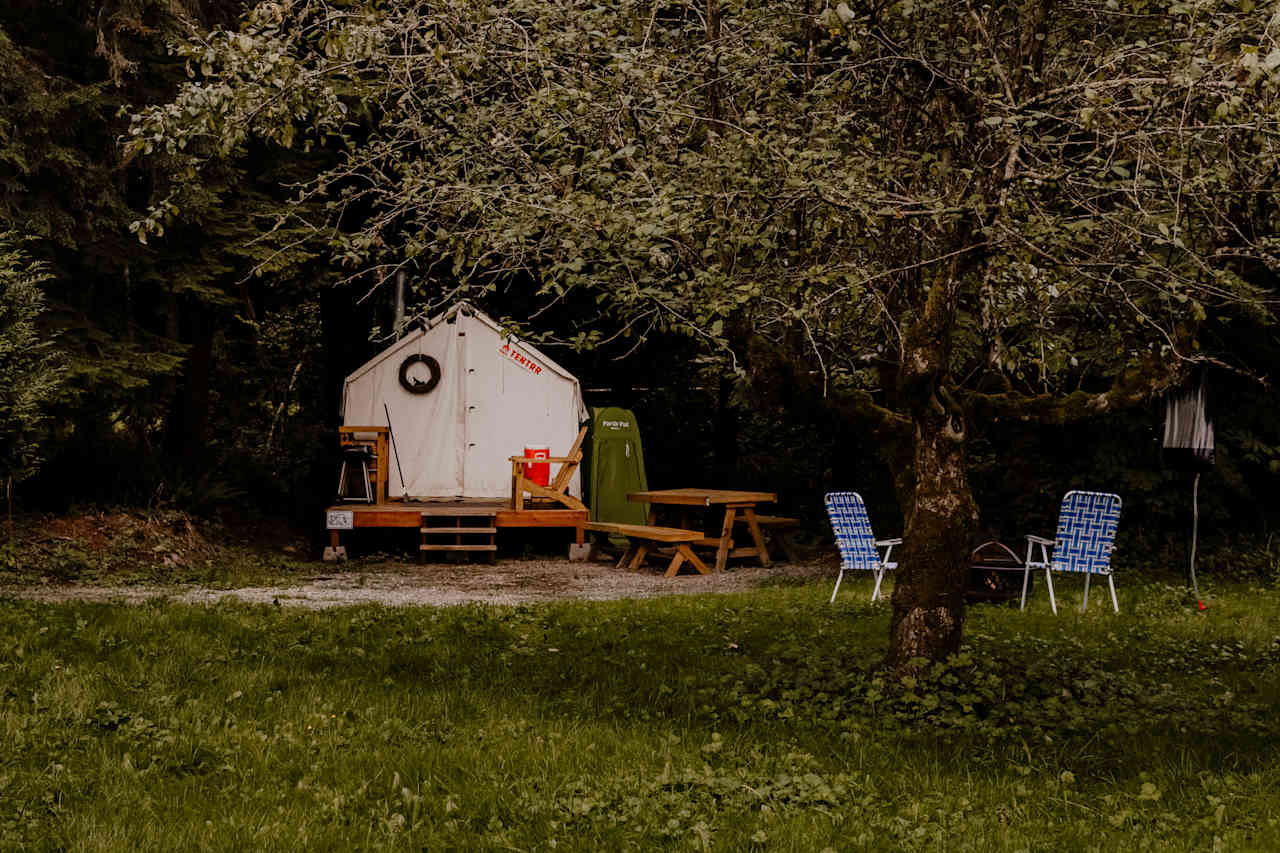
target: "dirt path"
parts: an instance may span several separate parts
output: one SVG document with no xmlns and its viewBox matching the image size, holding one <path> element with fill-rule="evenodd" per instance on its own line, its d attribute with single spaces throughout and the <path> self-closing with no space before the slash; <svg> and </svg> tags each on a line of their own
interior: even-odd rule
<svg viewBox="0 0 1280 853">
<path fill-rule="evenodd" d="M 291 585 L 216 590 L 198 586 L 121 586 L 56 585 L 0 589 L 0 596 L 55 603 L 71 601 L 114 601 L 134 604 L 158 598 L 187 603 L 212 603 L 228 598 L 254 603 L 271 603 L 315 609 L 373 603 L 391 606 L 447 606 L 470 603 L 509 605 L 558 600 L 604 600 L 684 594 L 727 593 L 753 589 L 767 582 L 835 578 L 835 564 L 807 562 L 765 567 L 736 567 L 718 575 L 684 575 L 668 579 L 651 570 L 636 572 L 615 569 L 612 563 L 557 560 L 503 560 L 494 564 L 432 564 L 419 566 L 391 563 L 314 575 Z"/>
</svg>

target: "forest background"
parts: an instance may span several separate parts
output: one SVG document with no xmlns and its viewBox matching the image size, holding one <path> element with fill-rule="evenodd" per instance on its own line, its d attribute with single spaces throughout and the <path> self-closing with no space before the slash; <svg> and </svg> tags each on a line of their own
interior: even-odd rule
<svg viewBox="0 0 1280 853">
<path fill-rule="evenodd" d="M 795 285 L 764 273 L 797 257 L 830 276 L 833 257 L 798 246 L 734 255 L 770 289 L 728 297 L 738 280 L 697 278 L 703 288 L 683 293 L 641 283 L 623 299 L 603 261 L 585 269 L 544 246 L 511 217 L 492 230 L 496 262 L 472 228 L 461 250 L 396 207 L 367 197 L 343 203 L 343 217 L 313 180 L 351 168 L 350 150 L 365 151 L 364 170 L 391 163 L 382 126 L 405 121 L 404 92 L 343 76 L 347 89 L 309 86 L 340 79 L 322 57 L 390 75 L 393 54 L 368 26 L 372 47 L 326 42 L 320 57 L 286 67 L 288 97 L 253 101 L 252 87 L 265 72 L 235 62 L 280 63 L 275 45 L 321 44 L 308 14 L 356 16 L 360 3 L 264 3 L 241 25 L 252 4 L 229 0 L 10 0 L 0 10 L 0 270 L 5 287 L 0 459 L 20 509 L 58 512 L 85 506 L 119 505 L 280 516 L 315 533 L 335 480 L 338 397 L 343 376 L 378 350 L 393 321 L 394 273 L 404 270 L 411 285 L 409 311 L 439 309 L 460 295 L 527 332 L 582 381 L 588 405 L 619 405 L 635 410 L 645 436 L 651 486 L 761 487 L 778 492 L 787 511 L 821 520 L 821 495 L 832 488 L 861 490 L 886 530 L 900 517 L 890 461 L 849 406 L 865 401 L 853 361 L 840 394 L 840 328 L 809 336 L 821 302 L 803 295 L 766 319 L 738 320 Z M 1213 305 L 1188 290 L 1167 311 L 1175 338 L 1186 314 L 1211 373 L 1218 442 L 1217 464 L 1199 492 L 1206 563 L 1271 565 L 1280 428 L 1268 375 L 1280 354 L 1274 324 L 1275 160 L 1223 170 L 1221 188 L 1248 173 L 1243 209 L 1226 211 L 1257 251 L 1231 268 L 1238 297 Z M 1089 418 L 990 419 L 970 436 L 965 462 L 980 518 L 972 532 L 1011 540 L 1051 525 L 1061 493 L 1074 486 L 1119 492 L 1126 502 L 1121 545 L 1128 559 L 1183 566 L 1191 480 L 1161 464 L 1161 383 L 1131 406 Z M 777 93 L 729 91 L 731 51 L 718 49 L 722 19 L 763 34 L 760 3 L 624 7 L 624 30 L 645 44 L 702 38 L 687 68 L 703 68 L 701 137 L 671 145 L 701 152 Z M 1256 27 L 1259 44 L 1226 59 L 1207 53 L 1242 95 L 1217 117 L 1275 140 L 1270 5 L 1221 4 L 1216 30 Z M 796 46 L 816 69 L 877 49 L 857 39 L 878 31 L 877 15 L 915 15 L 912 3 L 822 10 L 804 3 L 774 5 L 786 24 L 768 45 Z M 936 233 L 956 239 L 972 227 L 953 208 L 899 199 L 895 213 L 857 211 L 847 198 L 798 207 L 788 195 L 785 229 L 742 243 L 806 234 L 839 246 L 851 239 L 837 218 L 889 220 L 884 232 L 858 232 L 870 243 L 901 240 L 895 221 L 932 221 Z M 975 110 L 948 116 L 974 175 L 989 161 L 1004 169 L 1009 118 Z M 991 10 L 959 3 L 916 5 L 980 45 Z M 435 138 L 445 138 L 476 117 L 442 99 L 413 116 L 436 122 Z M 1008 75 L 997 59 L 986 63 L 990 86 L 1014 96 L 1022 71 Z M 1114 234 L 1084 225 L 1072 239 L 1112 253 Z M 638 248 L 659 271 L 685 262 L 650 241 Z M 1193 20 L 1192 12 L 1138 2 L 1136 15 Z M 883 109 L 949 110 L 899 93 Z M 1000 368 L 1035 387 L 1036 359 L 1023 352 L 1024 365 Z M 823 84 L 805 71 L 795 78 L 806 96 Z M 638 174 L 635 146 L 611 153 Z M 459 272 L 461 255 L 483 267 L 481 277 Z M 277 33 L 273 14 L 299 26 L 298 33 Z M 1113 180 L 1129 180 L 1124 163 L 1110 163 Z M 1186 251 L 1175 220 L 1170 252 Z M 227 126 L 197 123 L 220 110 Z M 1166 359 L 1182 374 L 1197 360 Z M 1114 318 L 1101 313 L 1088 322 L 1104 329 Z M 351 119 L 328 125 L 337 106 Z M 626 238 L 647 236 L 643 219 Z M 988 273 L 983 288 L 1006 286 Z"/>
</svg>

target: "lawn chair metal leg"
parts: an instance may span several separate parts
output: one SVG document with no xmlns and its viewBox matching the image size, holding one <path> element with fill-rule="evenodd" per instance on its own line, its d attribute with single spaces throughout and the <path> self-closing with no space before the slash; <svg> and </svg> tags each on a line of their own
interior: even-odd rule
<svg viewBox="0 0 1280 853">
<path fill-rule="evenodd" d="M 1050 596 L 1052 613 L 1056 616 L 1056 601 L 1051 576 L 1051 569 L 1046 565 L 1046 582 Z"/>
<path fill-rule="evenodd" d="M 841 568 L 838 574 L 834 589 L 829 603 L 834 603 L 845 570 Z"/>
<path fill-rule="evenodd" d="M 875 602 L 879 597 L 880 590 L 885 570 L 881 568 L 875 571 L 875 578 L 876 578 L 871 601 Z"/>
<path fill-rule="evenodd" d="M 1028 538 L 1026 556 L 1024 560 L 1024 578 L 1022 592 L 1020 609 L 1025 610 L 1026 595 L 1028 589 L 1030 572 L 1032 565 L 1032 558 L 1034 543 Z"/>
<path fill-rule="evenodd" d="M 1108 574 L 1107 577 L 1114 609 L 1115 613 L 1119 613 L 1118 603 L 1114 586 L 1113 575 Z"/>
<path fill-rule="evenodd" d="M 1083 599 L 1082 608 L 1082 612 L 1087 612 L 1088 597 L 1091 574 L 1090 572 L 1086 572 L 1085 577 Z"/>
</svg>

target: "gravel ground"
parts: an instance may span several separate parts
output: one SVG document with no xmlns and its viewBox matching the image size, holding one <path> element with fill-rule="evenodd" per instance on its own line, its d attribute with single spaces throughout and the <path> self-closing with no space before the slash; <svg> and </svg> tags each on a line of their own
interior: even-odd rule
<svg viewBox="0 0 1280 853">
<path fill-rule="evenodd" d="M 219 589 L 196 586 L 126 586 L 55 585 L 0 589 L 0 596 L 46 602 L 105 601 L 135 604 L 158 598 L 187 603 L 213 603 L 227 599 L 316 609 L 374 603 L 390 606 L 447 606 L 470 603 L 507 605 L 558 600 L 640 599 L 666 595 L 740 592 L 768 583 L 799 582 L 824 578 L 834 580 L 837 565 L 832 561 L 785 563 L 767 569 L 759 566 L 731 566 L 725 573 L 709 575 L 686 574 L 664 579 L 655 565 L 636 572 L 615 568 L 612 563 L 504 559 L 491 565 L 479 563 L 448 563 L 417 565 L 394 563 L 366 566 L 307 577 L 292 585 Z"/>
</svg>

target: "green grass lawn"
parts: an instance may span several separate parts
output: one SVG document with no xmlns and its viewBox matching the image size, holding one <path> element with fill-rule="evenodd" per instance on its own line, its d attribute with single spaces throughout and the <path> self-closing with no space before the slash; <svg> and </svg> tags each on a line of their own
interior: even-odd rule
<svg viewBox="0 0 1280 853">
<path fill-rule="evenodd" d="M 507 608 L 293 610 L 273 607 L 0 603 L 0 849 L 568 850 L 675 848 L 822 850 L 1277 850 L 1280 841 L 1280 591 L 1240 585 L 1216 588 L 1207 613 L 1195 613 L 1170 586 L 1122 584 L 1119 617 L 1097 595 L 1087 616 L 1072 610 L 1080 589 L 1065 582 L 1067 606 L 1054 618 L 1041 594 L 1029 611 L 987 606 L 970 610 L 964 654 L 918 681 L 888 682 L 874 671 L 885 645 L 888 609 L 865 604 L 869 586 L 861 579 L 831 608 L 828 586 L 774 587 L 743 595 Z"/>
</svg>

